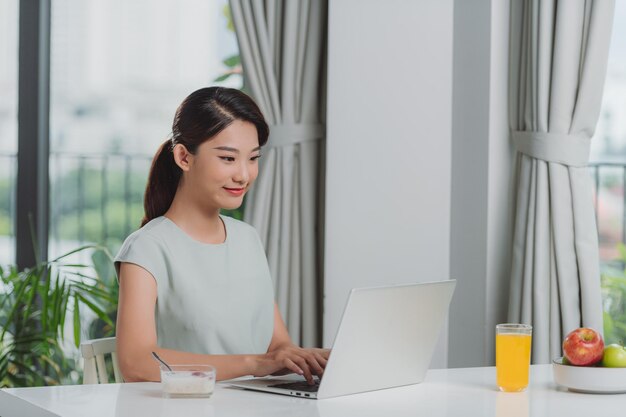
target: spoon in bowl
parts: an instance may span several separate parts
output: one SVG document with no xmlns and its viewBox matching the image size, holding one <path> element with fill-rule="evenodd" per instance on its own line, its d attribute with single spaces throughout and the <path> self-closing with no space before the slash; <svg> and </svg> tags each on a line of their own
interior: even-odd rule
<svg viewBox="0 0 626 417">
<path fill-rule="evenodd" d="M 162 359 L 158 356 L 156 352 L 152 351 L 152 355 L 158 362 L 164 366 L 170 371 L 172 371 L 172 368 Z"/>
</svg>

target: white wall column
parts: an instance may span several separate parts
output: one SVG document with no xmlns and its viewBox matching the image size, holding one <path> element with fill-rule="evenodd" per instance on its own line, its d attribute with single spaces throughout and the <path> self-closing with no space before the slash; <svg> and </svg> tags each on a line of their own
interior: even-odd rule
<svg viewBox="0 0 626 417">
<path fill-rule="evenodd" d="M 452 47 L 453 1 L 361 0 L 329 0 L 329 19 L 326 217 L 325 257 L 324 346 L 332 344 L 350 288 L 387 284 L 436 281 L 449 278 L 452 93 Z M 446 367 L 447 331 L 444 330 L 432 367 Z"/>
</svg>

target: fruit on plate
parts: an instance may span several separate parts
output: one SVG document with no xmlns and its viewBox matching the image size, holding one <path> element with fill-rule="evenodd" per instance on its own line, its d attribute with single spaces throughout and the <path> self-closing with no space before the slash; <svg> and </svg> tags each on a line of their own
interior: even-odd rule
<svg viewBox="0 0 626 417">
<path fill-rule="evenodd" d="M 604 351 L 604 343 L 600 334 L 591 328 L 578 328 L 569 333 L 564 340 L 563 347 L 564 356 L 572 365 L 581 366 L 590 366 L 594 365 L 602 360 Z"/>
<path fill-rule="evenodd" d="M 626 367 L 626 348 L 618 344 L 611 344 L 605 347 L 602 361 L 602 366 L 615 368 L 616 367 Z"/>
</svg>

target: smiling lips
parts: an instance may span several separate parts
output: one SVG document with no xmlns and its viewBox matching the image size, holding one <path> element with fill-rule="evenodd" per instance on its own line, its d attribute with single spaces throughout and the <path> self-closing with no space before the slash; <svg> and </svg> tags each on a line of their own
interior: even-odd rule
<svg viewBox="0 0 626 417">
<path fill-rule="evenodd" d="M 234 196 L 240 196 L 245 192 L 245 188 L 231 188 L 223 187 L 227 192 Z"/>
</svg>

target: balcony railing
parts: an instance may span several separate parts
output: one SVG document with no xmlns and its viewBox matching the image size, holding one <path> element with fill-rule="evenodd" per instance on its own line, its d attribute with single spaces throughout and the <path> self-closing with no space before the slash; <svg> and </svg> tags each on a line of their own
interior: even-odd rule
<svg viewBox="0 0 626 417">
<path fill-rule="evenodd" d="M 50 157 L 51 188 L 50 207 L 50 243 L 61 246 L 63 241 L 72 240 L 80 244 L 87 242 L 101 243 L 117 246 L 129 234 L 138 227 L 143 214 L 143 194 L 151 160 L 150 156 L 115 153 L 86 155 L 82 154 L 55 152 Z"/>
<path fill-rule="evenodd" d="M 86 242 L 104 243 L 115 248 L 129 234 L 138 227 L 143 213 L 143 193 L 152 157 L 145 155 L 131 155 L 119 153 L 95 154 L 80 154 L 64 152 L 50 152 L 50 239 L 50 255 L 55 256 Z M 5 224 L 0 233 L 14 237 L 15 199 L 15 182 L 17 158 L 15 154 L 0 153 L 0 197 L 3 201 L 0 207 L 0 227 Z"/>
</svg>

